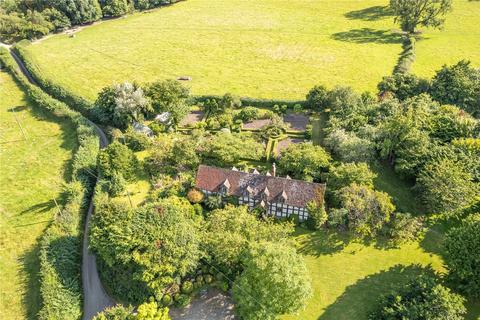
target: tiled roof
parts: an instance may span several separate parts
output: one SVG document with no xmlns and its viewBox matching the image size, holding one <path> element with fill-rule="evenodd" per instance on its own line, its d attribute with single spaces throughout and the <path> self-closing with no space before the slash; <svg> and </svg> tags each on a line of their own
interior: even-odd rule
<svg viewBox="0 0 480 320">
<path fill-rule="evenodd" d="M 256 197 L 260 198 L 265 195 L 264 190 L 268 190 L 266 200 L 270 202 L 278 202 L 281 198 L 285 199 L 285 204 L 298 207 L 304 207 L 319 194 L 323 197 L 325 190 L 325 184 L 311 183 L 309 182 L 281 177 L 276 177 L 231 170 L 203 165 L 200 165 L 197 172 L 196 185 L 198 189 L 214 192 L 218 192 L 220 187 L 224 186 L 226 179 L 230 185 L 228 195 L 241 196 L 250 190 L 250 197 Z"/>
</svg>

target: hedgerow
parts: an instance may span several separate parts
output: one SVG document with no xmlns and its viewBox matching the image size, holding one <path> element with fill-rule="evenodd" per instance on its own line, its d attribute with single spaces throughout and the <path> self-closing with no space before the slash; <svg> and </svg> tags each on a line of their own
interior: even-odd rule
<svg viewBox="0 0 480 320">
<path fill-rule="evenodd" d="M 26 49 L 32 43 L 26 39 L 16 44 L 13 48 L 13 50 L 21 60 L 34 79 L 43 90 L 53 97 L 63 102 L 89 119 L 96 120 L 93 110 L 93 103 L 50 80 L 44 77 L 34 62 L 34 60 L 30 54 Z"/>
<path fill-rule="evenodd" d="M 96 176 L 96 160 L 99 147 L 99 141 L 92 123 L 78 112 L 72 110 L 65 104 L 53 98 L 34 85 L 30 84 L 18 68 L 13 59 L 5 48 L 0 48 L 0 62 L 15 78 L 25 90 L 29 99 L 42 108 L 46 109 L 56 116 L 67 121 L 71 121 L 76 128 L 78 147 L 73 158 L 71 181 L 66 185 L 64 194 L 65 202 L 62 208 L 46 231 L 40 242 L 40 292 L 42 300 L 42 305 L 39 315 L 39 319 L 80 319 L 82 314 L 81 263 L 82 224 L 89 197 L 95 184 Z"/>
</svg>

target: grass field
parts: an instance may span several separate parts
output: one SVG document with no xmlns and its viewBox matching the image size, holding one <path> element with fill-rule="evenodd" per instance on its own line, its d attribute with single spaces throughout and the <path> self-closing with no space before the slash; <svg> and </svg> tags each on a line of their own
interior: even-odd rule
<svg viewBox="0 0 480 320">
<path fill-rule="evenodd" d="M 381 77 L 391 73 L 401 49 L 401 38 L 391 31 L 397 28 L 385 7 L 389 1 L 381 0 L 347 1 L 311 0 L 288 1 L 284 0 L 229 0 L 223 1 L 189 0 L 168 7 L 146 13 L 142 13 L 88 27 L 77 33 L 75 39 L 64 35 L 57 35 L 32 46 L 30 50 L 44 73 L 74 91 L 93 100 L 99 89 L 116 81 L 135 80 L 143 82 L 186 75 L 194 79 L 189 83 L 194 94 L 222 94 L 226 92 L 259 98 L 301 99 L 314 84 L 322 83 L 330 87 L 337 85 L 350 85 L 359 90 L 374 90 Z M 414 70 L 420 74 L 429 76 L 444 63 L 453 63 L 465 57 L 480 65 L 480 34 L 477 21 L 480 14 L 480 3 L 466 0 L 456 0 L 444 31 L 425 31 L 423 40 L 419 42 Z"/>
<path fill-rule="evenodd" d="M 314 292 L 314 296 L 307 304 L 307 308 L 297 315 L 283 317 L 283 319 L 322 320 L 349 320 L 353 319 L 366 320 L 370 312 L 375 308 L 375 304 L 382 294 L 386 294 L 395 288 L 399 288 L 420 272 L 421 268 L 431 264 L 432 268 L 440 272 L 444 271 L 441 258 L 435 253 L 426 252 L 418 243 L 405 245 L 397 249 L 385 249 L 374 244 L 368 245 L 357 243 L 349 243 L 347 239 L 334 232 L 319 231 L 314 233 L 303 231 L 299 231 L 298 239 L 300 252 L 304 254 L 311 275 Z"/>
<path fill-rule="evenodd" d="M 194 94 L 222 94 L 228 91 L 243 96 L 270 98 L 302 98 L 314 84 L 323 83 L 330 87 L 337 84 L 351 85 L 358 89 L 373 89 L 383 75 L 391 73 L 401 49 L 400 38 L 389 33 L 394 23 L 382 7 L 388 2 L 381 0 L 347 1 L 311 0 L 288 1 L 284 0 L 229 0 L 223 1 L 189 0 L 168 7 L 146 13 L 138 13 L 123 19 L 108 21 L 85 29 L 77 33 L 75 39 L 64 35 L 57 35 L 36 44 L 30 48 L 45 75 L 65 85 L 74 91 L 92 99 L 100 88 L 115 81 L 136 80 L 142 82 L 185 75 L 194 78 L 190 83 Z"/>
<path fill-rule="evenodd" d="M 0 220 L 0 319 L 35 319 L 40 306 L 39 281 L 38 240 L 52 219 L 57 210 L 53 198 L 59 200 L 59 194 L 64 176 L 68 174 L 68 164 L 76 144 L 75 128 L 64 124 L 60 124 L 49 115 L 34 107 L 28 102 L 9 74 L 0 71 Z"/>
<path fill-rule="evenodd" d="M 476 67 L 480 67 L 480 27 L 479 23 L 480 11 L 480 1 L 456 0 L 453 3 L 453 10 L 447 17 L 444 30 L 438 30 L 425 32 L 424 39 L 417 42 L 416 53 L 416 60 L 413 65 L 413 72 L 422 76 L 431 77 L 436 70 L 440 69 L 443 64 L 453 64 L 462 59 L 471 60 Z"/>
</svg>

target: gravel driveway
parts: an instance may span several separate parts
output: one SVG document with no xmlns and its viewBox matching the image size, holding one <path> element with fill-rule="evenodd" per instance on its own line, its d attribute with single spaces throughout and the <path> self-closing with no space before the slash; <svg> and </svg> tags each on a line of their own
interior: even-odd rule
<svg viewBox="0 0 480 320">
<path fill-rule="evenodd" d="M 182 309 L 176 309 L 172 308 L 170 311 L 171 320 L 229 320 L 236 319 L 233 311 L 234 305 L 230 298 L 222 292 L 217 289 L 210 289 L 207 291 L 202 292 L 193 300 L 190 305 Z"/>
</svg>

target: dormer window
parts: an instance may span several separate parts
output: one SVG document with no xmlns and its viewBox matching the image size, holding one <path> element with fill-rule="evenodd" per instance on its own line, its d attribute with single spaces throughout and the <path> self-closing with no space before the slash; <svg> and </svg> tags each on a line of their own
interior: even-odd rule
<svg viewBox="0 0 480 320">
<path fill-rule="evenodd" d="M 280 195 L 279 194 L 278 201 L 280 203 L 285 203 L 287 201 L 288 197 L 285 190 L 284 189 Z"/>
<path fill-rule="evenodd" d="M 228 179 L 226 179 L 222 184 L 219 189 L 219 193 L 224 196 L 228 194 L 229 190 L 231 185 Z"/>
<path fill-rule="evenodd" d="M 253 188 L 249 186 L 248 185 L 246 189 L 245 187 L 244 193 L 244 197 L 251 197 L 253 196 L 253 192 L 254 192 Z"/>
<path fill-rule="evenodd" d="M 269 196 L 270 196 L 270 192 L 268 188 L 266 186 L 262 194 L 262 199 L 267 200 L 268 200 Z"/>
</svg>

